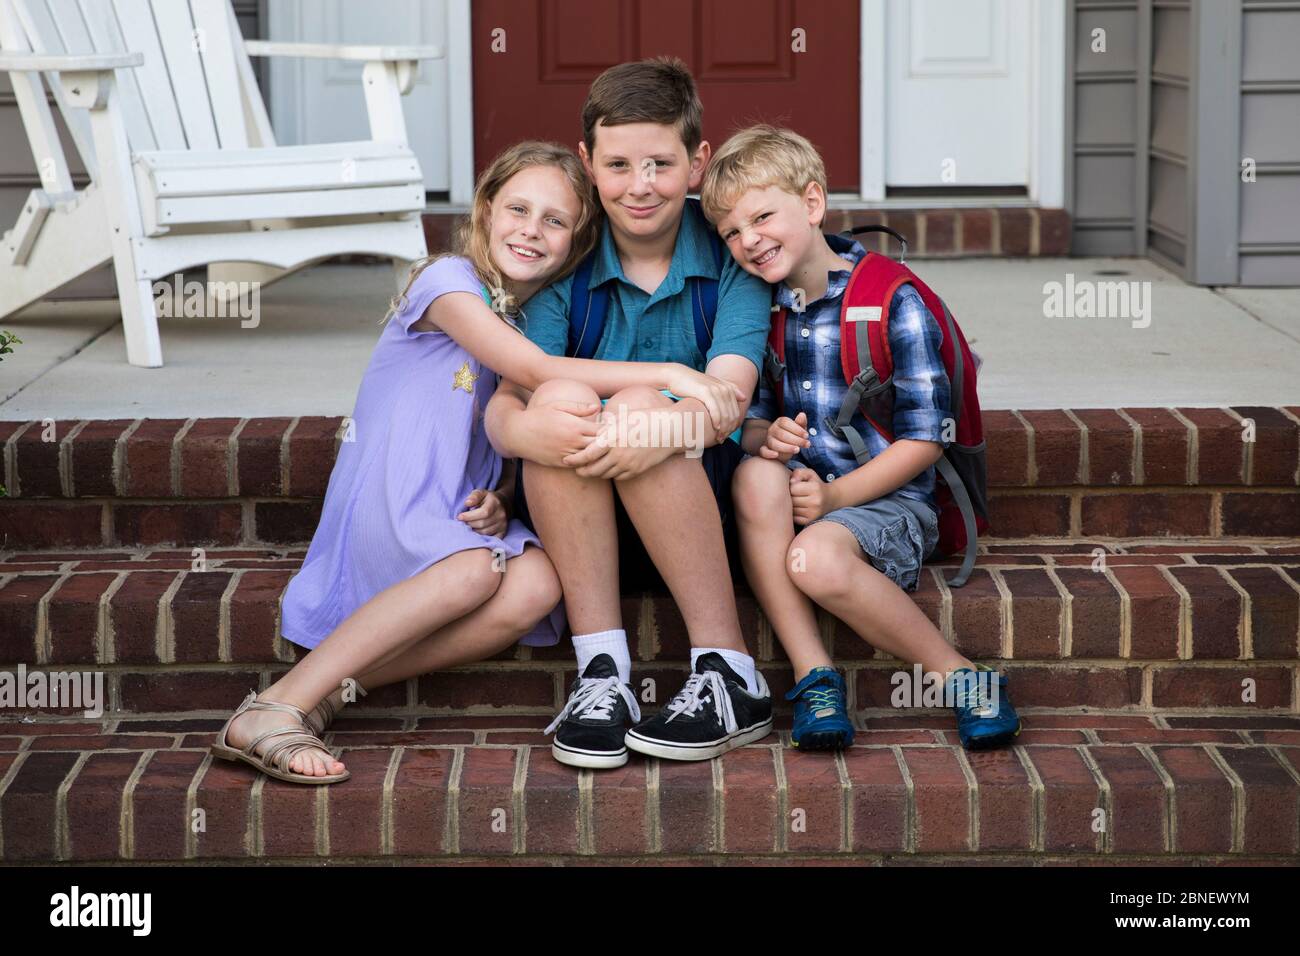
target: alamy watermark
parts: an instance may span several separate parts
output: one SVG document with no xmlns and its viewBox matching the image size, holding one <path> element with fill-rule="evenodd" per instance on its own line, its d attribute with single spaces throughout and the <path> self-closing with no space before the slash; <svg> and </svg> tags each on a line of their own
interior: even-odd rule
<svg viewBox="0 0 1300 956">
<path fill-rule="evenodd" d="M 923 671 L 921 664 L 917 662 L 910 671 L 898 670 L 891 675 L 890 682 L 893 687 L 890 698 L 891 706 L 898 708 L 927 707 L 944 707 L 951 708 L 960 704 L 976 707 L 977 716 L 988 718 L 995 717 L 999 714 L 1000 685 L 996 671 L 959 671 L 949 676 L 937 671 Z"/>
<path fill-rule="evenodd" d="M 1065 282 L 1050 281 L 1043 285 L 1044 300 L 1043 315 L 1049 318 L 1131 318 L 1132 328 L 1147 328 L 1152 322 L 1152 283 L 1148 281 L 1110 281 L 1076 280 L 1074 273 L 1066 273 Z"/>
<path fill-rule="evenodd" d="M 702 455 L 706 438 L 711 431 L 707 413 L 676 411 L 672 409 L 629 409 L 621 404 L 616 411 L 603 410 L 598 418 L 602 428 L 594 441 L 601 446 L 646 448 L 651 447 L 685 448 L 685 458 L 698 458 Z"/>
<path fill-rule="evenodd" d="M 0 671 L 0 708 L 52 708 L 69 707 L 82 709 L 85 718 L 96 719 L 103 715 L 104 685 L 104 672 L 35 671 L 28 673 L 25 665 L 20 662 L 16 672 Z"/>
<path fill-rule="evenodd" d="M 241 328 L 256 328 L 260 323 L 260 281 L 220 281 L 210 280 L 205 283 L 197 280 L 183 281 L 182 273 L 176 273 L 170 282 L 159 280 L 152 284 L 156 315 L 160 318 L 241 318 Z"/>
</svg>

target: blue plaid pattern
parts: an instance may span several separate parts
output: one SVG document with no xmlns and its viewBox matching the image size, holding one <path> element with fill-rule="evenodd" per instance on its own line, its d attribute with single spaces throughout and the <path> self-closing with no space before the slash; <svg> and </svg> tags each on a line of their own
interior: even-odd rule
<svg viewBox="0 0 1300 956">
<path fill-rule="evenodd" d="M 750 406 L 746 417 L 771 421 L 783 415 L 793 418 L 801 411 L 807 414 L 811 445 L 789 461 L 789 468 L 809 467 L 829 482 L 859 467 L 849 444 L 826 427 L 827 418 L 834 422 L 847 389 L 841 365 L 839 320 L 842 300 L 853 266 L 866 254 L 860 242 L 827 233 L 826 240 L 833 250 L 851 265 L 829 274 L 826 294 L 814 302 L 806 302 L 804 313 L 795 312 L 795 294 L 782 282 L 776 289 L 776 303 L 790 310 L 785 332 L 784 410 L 775 409 L 775 394 L 761 376 L 757 400 Z M 949 403 L 950 383 L 939 352 L 943 334 L 913 285 L 904 284 L 895 292 L 890 309 L 889 341 L 894 361 L 895 402 L 892 426 L 895 438 L 933 441 L 943 445 L 943 425 Z M 935 470 L 932 466 L 898 490 L 899 494 L 926 502 L 935 509 Z M 852 421 L 874 458 L 889 446 L 858 410 Z"/>
</svg>

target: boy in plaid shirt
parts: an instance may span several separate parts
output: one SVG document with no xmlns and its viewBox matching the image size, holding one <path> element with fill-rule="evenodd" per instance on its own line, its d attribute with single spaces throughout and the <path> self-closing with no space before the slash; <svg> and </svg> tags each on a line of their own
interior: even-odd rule
<svg viewBox="0 0 1300 956">
<path fill-rule="evenodd" d="M 950 645 L 906 593 L 917 588 L 921 565 L 939 540 L 934 464 L 943 453 L 950 384 L 939 352 L 943 334 L 913 285 L 903 284 L 892 297 L 888 340 L 894 363 L 893 443 L 887 441 L 857 411 L 851 423 L 866 441 L 870 457 L 862 466 L 834 423 L 847 391 L 840 359 L 840 306 L 852 269 L 867 254 L 858 242 L 820 231 L 827 207 L 824 163 L 807 139 L 789 130 L 758 125 L 735 134 L 714 157 L 702 186 L 702 206 L 740 266 L 776 286 L 775 303 L 787 309 L 782 409 L 766 380 L 747 413 L 741 444 L 747 456 L 734 475 L 732 490 L 746 574 L 793 666 L 796 685 L 787 697 L 795 702 L 794 747 L 832 750 L 852 743 L 854 729 L 845 704 L 845 685 L 818 636 L 814 603 L 832 612 L 875 648 L 943 678 L 963 745 L 969 748 L 1001 745 L 1019 733 L 1020 721 L 1005 694 L 1006 677 L 983 673 Z"/>
</svg>

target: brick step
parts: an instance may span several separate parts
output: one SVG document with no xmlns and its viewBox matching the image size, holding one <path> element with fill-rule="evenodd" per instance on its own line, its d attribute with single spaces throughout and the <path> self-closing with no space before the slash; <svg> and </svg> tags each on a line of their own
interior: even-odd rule
<svg viewBox="0 0 1300 956">
<path fill-rule="evenodd" d="M 1300 709 L 1300 540 L 1262 539 L 1247 544 L 1066 541 L 987 545 L 967 586 L 953 590 L 943 583 L 944 563 L 927 569 L 914 598 L 956 648 L 975 660 L 1006 660 L 1018 706 L 1057 706 L 1065 699 L 1079 706 L 1144 710 L 1194 708 L 1285 712 Z M 264 686 L 306 652 L 279 637 L 279 609 L 284 590 L 302 560 L 302 551 L 211 550 L 201 553 L 203 571 L 188 551 L 161 550 L 0 553 L 0 668 L 102 670 L 110 708 L 130 712 L 233 707 L 250 686 Z M 509 700 L 538 714 L 552 714 L 563 702 L 574 658 L 566 641 L 552 648 L 512 647 L 490 660 L 374 691 L 366 706 L 429 714 L 492 709 L 492 702 Z M 623 614 L 632 644 L 638 685 L 672 692 L 689 657 L 689 639 L 680 613 L 667 593 L 626 594 Z M 898 662 L 878 655 L 843 623 L 823 613 L 822 631 L 836 660 L 849 673 L 851 701 L 858 708 L 888 706 Z M 788 660 L 752 596 L 738 584 L 742 627 L 775 692 L 784 693 L 793 682 Z M 1255 694 L 1242 700 L 1247 678 Z"/>
<path fill-rule="evenodd" d="M 294 418 L 0 422 L 7 496 L 0 499 L 0 548 L 179 546 L 287 546 L 310 541 L 339 444 L 350 435 L 346 419 L 306 416 Z M 1300 535 L 1300 408 L 1243 407 L 1230 409 L 1116 409 L 985 411 L 993 537 L 1103 536 L 1107 537 Z"/>
<path fill-rule="evenodd" d="M 142 715 L 134 719 L 0 721 L 0 860 L 27 861 L 221 860 L 235 862 L 318 859 L 391 862 L 488 859 L 524 862 L 679 860 L 685 862 L 816 859 L 862 862 L 1284 862 L 1300 850 L 1300 717 L 1162 716 L 1032 711 L 1015 748 L 971 754 L 954 745 L 950 721 L 921 715 L 860 716 L 857 743 L 839 756 L 792 751 L 785 731 L 708 763 L 673 763 L 634 756 L 623 769 L 579 772 L 554 762 L 538 716 L 379 718 L 340 717 L 325 741 L 347 761 L 353 779 L 328 788 L 302 787 L 265 778 L 244 766 L 211 759 L 206 750 L 224 715 Z"/>
</svg>

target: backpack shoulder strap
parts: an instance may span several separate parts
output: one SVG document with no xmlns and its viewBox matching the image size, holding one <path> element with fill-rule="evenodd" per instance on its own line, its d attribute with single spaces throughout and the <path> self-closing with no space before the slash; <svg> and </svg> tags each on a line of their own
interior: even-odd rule
<svg viewBox="0 0 1300 956">
<path fill-rule="evenodd" d="M 719 281 L 695 276 L 690 282 L 690 289 L 695 337 L 700 354 L 706 357 L 711 346 L 717 311 Z M 684 215 L 696 215 L 708 234 L 711 251 L 720 277 L 724 265 L 726 252 L 720 236 L 708 223 L 703 214 L 702 207 L 699 200 L 688 197 L 686 201 L 687 209 Z"/>
<path fill-rule="evenodd" d="M 571 357 L 592 358 L 600 341 L 605 321 L 609 295 L 607 286 L 603 285 L 593 289 L 588 288 L 597 252 L 593 251 L 580 264 L 572 279 L 569 318 L 568 348 L 566 354 Z"/>
</svg>

